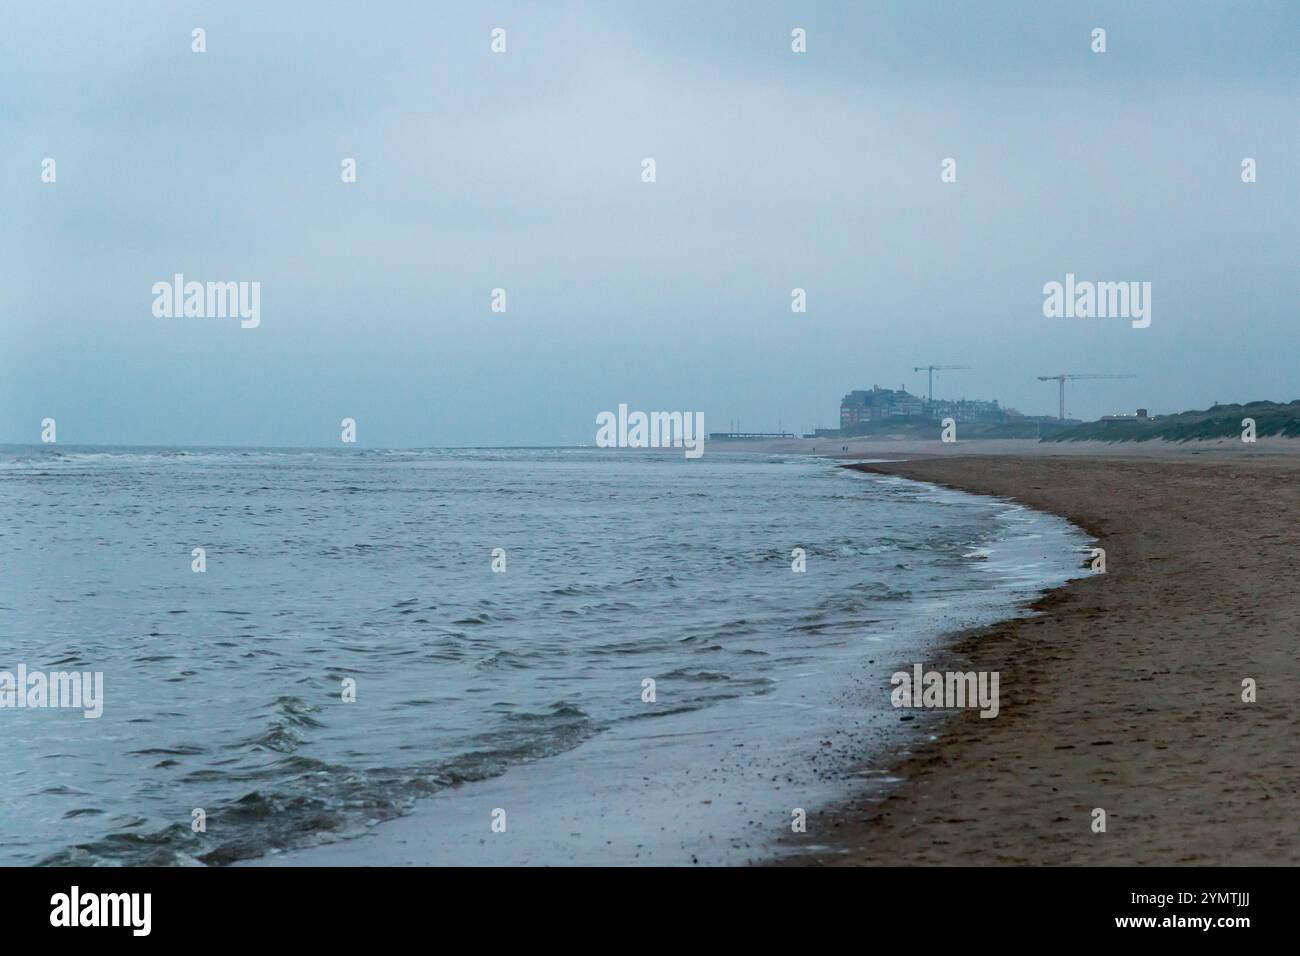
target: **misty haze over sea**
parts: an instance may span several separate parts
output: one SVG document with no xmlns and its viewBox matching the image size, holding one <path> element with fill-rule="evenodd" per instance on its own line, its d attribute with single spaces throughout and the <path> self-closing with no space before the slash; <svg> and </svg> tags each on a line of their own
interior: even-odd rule
<svg viewBox="0 0 1300 956">
<path fill-rule="evenodd" d="M 227 866 L 235 903 L 192 912 L 178 872 L 115 875 L 159 880 L 159 914 L 201 931 L 210 913 L 241 933 L 263 914 L 348 911 L 422 920 L 431 896 L 422 881 L 324 878 L 253 892 L 272 866 L 1172 863 L 1293 862 L 1297 755 L 1286 735 L 1300 587 L 1294 576 L 1300 264 L 1300 1 L 1097 0 L 1086 3 L 742 0 L 246 3 L 5 0 L 0 56 L 0 866 Z M 1027 874 L 1030 891 L 997 889 L 1017 932 L 1032 911 L 1072 928 L 1111 904 L 1105 893 L 1059 893 Z M 885 871 L 872 899 L 968 898 L 934 881 L 913 894 Z M 279 919 L 289 933 L 334 921 Z"/>
</svg>

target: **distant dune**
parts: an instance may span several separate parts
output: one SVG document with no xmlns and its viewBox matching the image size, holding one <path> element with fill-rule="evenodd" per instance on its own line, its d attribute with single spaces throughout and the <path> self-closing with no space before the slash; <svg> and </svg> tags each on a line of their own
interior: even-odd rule
<svg viewBox="0 0 1300 956">
<path fill-rule="evenodd" d="M 1256 436 L 1300 437 L 1300 399 L 1287 404 L 1259 401 L 1245 404 L 1217 405 L 1205 410 L 1197 410 L 1152 418 L 1090 422 L 1077 425 L 1041 438 L 1045 441 L 1064 442 L 1068 441 L 1141 442 L 1159 440 L 1181 442 L 1225 438 L 1241 439 L 1246 419 L 1253 420 Z"/>
</svg>

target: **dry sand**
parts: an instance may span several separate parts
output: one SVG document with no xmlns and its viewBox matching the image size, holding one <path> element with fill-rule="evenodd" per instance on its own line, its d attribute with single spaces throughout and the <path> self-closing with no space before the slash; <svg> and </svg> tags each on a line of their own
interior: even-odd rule
<svg viewBox="0 0 1300 956">
<path fill-rule="evenodd" d="M 939 457 L 863 467 L 982 493 L 1001 495 L 1068 518 L 1095 536 L 1107 554 L 1107 573 L 1087 576 L 1045 596 L 1035 607 L 1044 613 L 960 636 L 952 650 L 971 668 L 1001 673 L 1001 714 L 990 721 L 969 710 L 955 714 L 938 740 L 900 758 L 896 771 L 906 782 L 891 793 L 808 818 L 809 835 L 830 845 L 783 861 L 798 864 L 1300 864 L 1300 570 L 1297 549 L 1300 502 L 1300 441 L 1273 440 L 1249 447 L 1238 442 L 1065 447 L 1023 443 L 965 443 Z M 917 452 L 887 444 L 858 454 L 896 457 Z M 1106 833 L 1091 832 L 1092 810 L 1099 807 L 1107 813 Z M 1258 682 L 1258 703 L 1242 702 L 1242 680 Z"/>
</svg>

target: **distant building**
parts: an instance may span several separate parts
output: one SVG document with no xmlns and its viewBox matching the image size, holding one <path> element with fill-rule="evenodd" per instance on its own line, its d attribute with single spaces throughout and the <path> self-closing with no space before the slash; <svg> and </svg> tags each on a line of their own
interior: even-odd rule
<svg viewBox="0 0 1300 956">
<path fill-rule="evenodd" d="M 895 390 L 873 386 L 871 390 L 854 390 L 842 399 L 840 411 L 840 432 L 851 433 L 865 425 L 893 418 L 919 418 L 925 416 L 925 401 L 901 389 Z"/>
<path fill-rule="evenodd" d="M 1105 426 L 1117 423 L 1141 421 L 1153 421 L 1156 419 L 1148 414 L 1148 409 L 1143 408 L 1139 408 L 1134 415 L 1105 415 L 1100 418 L 1100 422 Z"/>
<path fill-rule="evenodd" d="M 1020 414 L 1011 409 L 1002 410 L 997 401 L 964 400 L 956 401 L 928 401 L 901 388 L 896 390 L 874 386 L 869 390 L 855 390 L 843 397 L 840 409 L 840 435 L 851 435 L 865 432 L 872 424 L 896 420 L 940 420 L 950 417 L 959 423 L 976 422 L 1002 423 L 1013 417 L 1023 419 Z"/>
<path fill-rule="evenodd" d="M 988 401 L 963 399 L 959 401 L 937 401 L 928 403 L 930 417 L 937 419 L 952 417 L 958 423 L 975 422 L 1001 423 L 1007 421 L 1009 417 L 1024 418 L 1013 410 L 1004 411 L 996 400 Z"/>
</svg>

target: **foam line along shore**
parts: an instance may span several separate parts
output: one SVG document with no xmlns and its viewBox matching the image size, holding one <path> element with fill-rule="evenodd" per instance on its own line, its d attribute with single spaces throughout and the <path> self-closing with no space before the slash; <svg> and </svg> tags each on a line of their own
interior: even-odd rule
<svg viewBox="0 0 1300 956">
<path fill-rule="evenodd" d="M 1001 672 L 1001 711 L 996 721 L 963 712 L 928 746 L 900 760 L 893 770 L 908 782 L 882 799 L 862 799 L 809 821 L 829 834 L 826 850 L 791 858 L 792 862 L 835 864 L 1295 864 L 1300 857 L 1292 835 L 1300 810 L 1293 716 L 1300 676 L 1293 641 L 1300 618 L 1300 567 L 1288 539 L 1300 502 L 1300 454 L 1248 457 L 1159 448 L 1108 458 L 1036 455 L 924 458 L 856 467 L 1012 499 L 1065 517 L 1095 537 L 1107 556 L 1107 572 L 1072 581 L 1036 602 L 1039 615 L 958 634 L 951 649 L 975 668 Z"/>
</svg>

